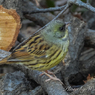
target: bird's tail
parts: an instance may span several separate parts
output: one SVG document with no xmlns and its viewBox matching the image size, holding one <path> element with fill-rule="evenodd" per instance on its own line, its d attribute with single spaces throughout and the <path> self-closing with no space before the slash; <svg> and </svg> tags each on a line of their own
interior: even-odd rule
<svg viewBox="0 0 95 95">
<path fill-rule="evenodd" d="M 7 58 L 5 58 L 0 61 L 0 65 L 7 64 Z"/>
</svg>

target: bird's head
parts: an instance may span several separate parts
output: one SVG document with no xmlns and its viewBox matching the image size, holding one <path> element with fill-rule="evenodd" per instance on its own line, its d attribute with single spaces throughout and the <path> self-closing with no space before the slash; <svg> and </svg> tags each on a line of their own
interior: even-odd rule
<svg viewBox="0 0 95 95">
<path fill-rule="evenodd" d="M 67 40 L 68 36 L 68 31 L 67 26 L 70 24 L 66 22 L 67 23 L 63 23 L 63 21 L 58 20 L 54 20 L 56 21 L 53 21 L 45 28 L 43 34 L 46 36 L 44 37 L 48 39 L 46 40 L 50 40 L 54 42 L 55 41 L 60 41 L 58 40 L 63 41 Z"/>
</svg>

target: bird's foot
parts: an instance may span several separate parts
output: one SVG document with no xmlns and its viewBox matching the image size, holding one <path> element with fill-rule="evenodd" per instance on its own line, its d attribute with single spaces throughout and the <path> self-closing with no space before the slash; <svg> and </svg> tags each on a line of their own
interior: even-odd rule
<svg viewBox="0 0 95 95">
<path fill-rule="evenodd" d="M 47 70 L 48 71 L 43 71 L 43 73 L 39 75 L 41 76 L 45 74 L 46 76 L 46 74 L 50 75 L 54 75 L 52 76 L 56 77 L 54 73 Z"/>
<path fill-rule="evenodd" d="M 56 80 L 60 82 L 62 84 L 63 84 L 61 80 L 55 76 L 53 72 L 47 71 L 44 72 L 43 70 L 43 72 L 40 76 L 44 75 L 44 74 L 50 78 L 44 81 L 47 82 L 51 80 L 55 80 L 56 82 Z M 52 75 L 54 76 L 51 76 Z"/>
</svg>

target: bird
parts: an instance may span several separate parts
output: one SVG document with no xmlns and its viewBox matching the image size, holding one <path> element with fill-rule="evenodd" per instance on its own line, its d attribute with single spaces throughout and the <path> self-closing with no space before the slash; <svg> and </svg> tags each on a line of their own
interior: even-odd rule
<svg viewBox="0 0 95 95">
<path fill-rule="evenodd" d="M 68 51 L 69 44 L 68 29 L 68 24 L 65 23 L 61 20 L 55 20 L 51 22 L 46 27 L 40 31 L 35 33 L 29 38 L 25 41 L 23 42 L 14 50 L 12 52 L 9 56 L 0 61 L 0 65 L 3 64 L 19 64 L 25 66 L 25 68 L 29 68 L 33 70 L 36 70 L 44 72 L 44 74 L 48 76 L 49 77 L 51 78 L 49 79 L 59 80 L 54 76 L 49 75 L 53 73 L 47 71 L 51 68 L 55 66 L 61 62 L 65 57 Z"/>
</svg>

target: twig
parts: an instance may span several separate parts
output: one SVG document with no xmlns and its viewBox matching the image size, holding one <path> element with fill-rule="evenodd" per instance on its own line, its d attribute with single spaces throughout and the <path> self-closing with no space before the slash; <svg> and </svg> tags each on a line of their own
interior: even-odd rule
<svg viewBox="0 0 95 95">
<path fill-rule="evenodd" d="M 41 13 L 42 11 L 42 13 L 55 11 L 60 11 L 65 7 L 67 6 L 65 4 L 64 6 L 51 8 L 42 9 L 38 9 L 31 11 L 23 11 L 23 14 L 30 14 L 37 13 Z"/>
<path fill-rule="evenodd" d="M 71 4 L 75 4 L 81 7 L 87 8 L 88 9 L 93 12 L 95 12 L 95 8 L 94 7 L 87 3 L 85 3 L 80 0 L 68 0 L 68 3 Z"/>
<path fill-rule="evenodd" d="M 35 1 L 36 4 L 39 8 L 40 5 L 38 1 L 36 0 Z"/>
<path fill-rule="evenodd" d="M 53 21 L 57 19 L 62 13 L 66 11 L 69 6 L 69 4 L 67 4 L 65 8 L 52 20 L 44 26 L 38 30 L 34 33 L 33 34 L 33 35 L 32 35 L 21 43 L 17 46 L 14 50 L 16 49 L 25 42 L 32 37 L 32 36 L 46 27 Z"/>
<path fill-rule="evenodd" d="M 47 24 L 44 26 L 46 26 L 50 23 L 58 18 L 62 13 L 66 11 L 69 6 L 69 4 L 67 4 L 65 8 L 52 20 Z"/>
</svg>

